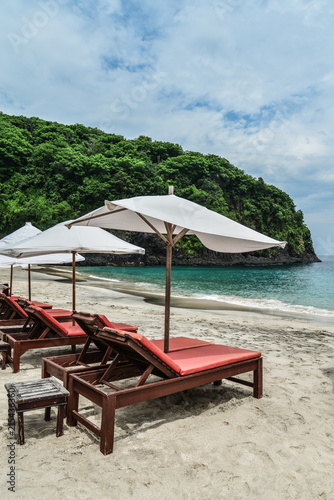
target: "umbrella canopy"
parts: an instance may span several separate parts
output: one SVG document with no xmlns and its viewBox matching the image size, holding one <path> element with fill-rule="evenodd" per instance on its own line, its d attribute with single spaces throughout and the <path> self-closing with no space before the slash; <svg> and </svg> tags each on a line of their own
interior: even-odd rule
<svg viewBox="0 0 334 500">
<path fill-rule="evenodd" d="M 142 254 L 146 253 L 144 249 L 120 239 L 106 231 L 98 227 L 74 227 L 70 229 L 66 226 L 72 222 L 68 221 L 56 225 L 27 240 L 22 241 L 17 244 L 0 248 L 0 254 L 12 257 L 26 257 L 41 256 L 45 254 L 70 253 L 74 252 L 87 253 Z"/>
<path fill-rule="evenodd" d="M 29 300 L 31 300 L 31 282 L 30 265 L 54 265 L 68 263 L 72 262 L 72 257 L 65 253 L 59 254 L 46 254 L 25 258 L 17 258 L 1 255 L 0 256 L 0 267 L 11 267 L 10 285 L 9 290 L 12 295 L 13 267 L 19 266 L 28 268 L 28 285 L 29 293 L 28 291 Z M 25 225 L 0 240 L 0 249 L 7 248 L 33 237 L 43 232 L 34 226 L 30 222 L 26 222 Z M 83 261 L 85 258 L 78 254 L 74 257 L 76 261 Z"/>
<path fill-rule="evenodd" d="M 205 246 L 213 251 L 229 253 L 239 253 L 264 249 L 276 246 L 284 248 L 286 242 L 277 241 L 204 207 L 185 199 L 170 194 L 165 196 L 144 196 L 112 201 L 106 201 L 104 206 L 72 222 L 69 226 L 76 225 L 97 226 L 107 228 L 150 233 L 156 233 L 166 243 L 166 277 L 165 310 L 165 336 L 164 351 L 168 352 L 169 346 L 170 299 L 172 247 L 186 234 L 196 235 Z"/>
<path fill-rule="evenodd" d="M 71 220 L 57 225 L 33 237 L 11 246 L 0 248 L 0 254 L 17 258 L 39 258 L 45 254 L 55 254 L 63 253 L 72 254 L 73 258 L 73 310 L 75 310 L 75 256 L 76 252 L 85 253 L 103 253 L 126 254 L 144 254 L 145 250 L 122 240 L 98 227 L 74 227 L 70 229 L 64 224 L 70 224 Z"/>
<path fill-rule="evenodd" d="M 14 258 L 8 257 L 1 255 L 0 256 L 0 267 L 3 268 L 8 268 L 16 264 L 16 260 Z"/>
<path fill-rule="evenodd" d="M 25 225 L 20 228 L 12 233 L 8 235 L 0 240 L 0 247 L 4 247 L 6 246 L 15 244 L 23 240 L 39 234 L 41 231 L 30 223 L 31 222 L 26 222 Z"/>
</svg>

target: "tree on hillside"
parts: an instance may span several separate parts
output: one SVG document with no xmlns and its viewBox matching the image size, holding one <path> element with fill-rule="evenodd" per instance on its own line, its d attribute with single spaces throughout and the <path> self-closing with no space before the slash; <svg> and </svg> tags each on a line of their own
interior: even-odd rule
<svg viewBox="0 0 334 500">
<path fill-rule="evenodd" d="M 0 113 L 0 236 L 14 230 L 28 220 L 43 229 L 63 220 L 72 218 L 101 206 L 105 199 L 116 199 L 141 195 L 166 194 L 168 185 L 174 185 L 175 193 L 218 212 L 276 239 L 289 241 L 289 253 L 300 254 L 313 251 L 310 232 L 304 223 L 302 211 L 296 211 L 292 198 L 274 186 L 268 185 L 261 178 L 256 179 L 217 155 L 185 151 L 177 144 L 153 140 L 145 135 L 129 141 L 120 135 L 106 133 L 96 128 L 86 127 L 80 124 L 66 125 L 39 119 L 35 117 L 11 116 Z M 193 254 L 198 251 L 198 244 L 191 238 L 185 238 L 183 245 L 188 253 Z"/>
</svg>

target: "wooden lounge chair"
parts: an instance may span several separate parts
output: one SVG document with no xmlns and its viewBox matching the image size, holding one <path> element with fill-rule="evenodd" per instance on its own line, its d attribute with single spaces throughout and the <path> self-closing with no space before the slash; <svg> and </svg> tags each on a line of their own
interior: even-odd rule
<svg viewBox="0 0 334 500">
<path fill-rule="evenodd" d="M 4 326 L 23 325 L 27 319 L 27 315 L 24 310 L 17 302 L 18 297 L 14 299 L 13 297 L 7 296 L 1 293 L 0 298 L 0 326 Z"/>
<path fill-rule="evenodd" d="M 253 388 L 253 397 L 262 398 L 262 358 L 260 352 L 213 344 L 182 348 L 182 337 L 177 347 L 167 354 L 154 343 L 142 335 L 105 328 L 96 332 L 96 336 L 102 340 L 117 353 L 107 368 L 103 367 L 88 371 L 70 375 L 68 387 L 70 393 L 67 422 L 71 426 L 81 423 L 100 438 L 100 450 L 104 455 L 113 452 L 115 417 L 116 409 L 210 383 L 220 384 L 222 379 L 228 379 Z M 100 428 L 79 412 L 79 396 L 83 396 L 102 408 L 101 423 Z M 248 372 L 253 372 L 253 381 L 243 380 L 235 376 Z M 125 380 L 127 384 L 116 385 L 115 382 Z M 129 385 L 133 377 L 137 377 L 134 384 Z M 151 381 L 151 375 L 158 376 Z"/>
<path fill-rule="evenodd" d="M 53 376 L 62 380 L 64 387 L 68 388 L 69 375 L 75 373 L 86 371 L 100 367 L 104 367 L 113 360 L 116 353 L 101 339 L 96 336 L 97 331 L 106 327 L 113 329 L 130 332 L 136 332 L 139 327 L 120 323 L 110 322 L 104 315 L 75 312 L 72 316 L 88 337 L 86 342 L 80 354 L 68 354 L 60 356 L 48 357 L 42 359 L 42 378 Z M 182 337 L 171 339 L 170 349 L 173 350 L 211 344 L 209 342 Z M 151 341 L 158 347 L 163 348 L 163 339 Z M 95 346 L 93 351 L 88 349 Z"/>
<path fill-rule="evenodd" d="M 0 292 L 0 319 L 5 312 L 8 308 L 8 304 L 6 300 L 4 299 L 9 296 L 8 295 Z M 21 297 L 18 296 L 12 296 L 10 297 L 14 300 L 16 300 Z"/>
<path fill-rule="evenodd" d="M 49 310 L 53 308 L 53 307 L 51 304 L 38 301 L 29 301 L 28 299 L 20 297 L 16 298 L 18 299 L 15 299 L 18 304 L 24 309 L 29 306 L 31 305 L 36 307 L 40 307 L 40 308 Z"/>
<path fill-rule="evenodd" d="M 29 350 L 34 349 L 50 348 L 56 346 L 71 345 L 73 349 L 78 344 L 85 344 L 87 337 L 83 330 L 76 324 L 73 325 L 72 319 L 60 321 L 46 310 L 36 307 L 30 306 L 25 309 L 28 316 L 25 324 L 19 332 L 15 329 L 12 333 L 9 329 L 2 333 L 2 340 L 8 343 L 13 351 L 8 357 L 9 362 L 12 363 L 14 373 L 19 371 L 20 361 L 20 357 Z M 57 310 L 66 312 L 67 310 Z"/>
<path fill-rule="evenodd" d="M 69 374 L 88 370 L 103 366 L 104 368 L 113 358 L 112 349 L 102 340 L 96 337 L 96 331 L 105 327 L 113 328 L 119 330 L 124 330 L 132 332 L 136 332 L 139 327 L 126 324 L 111 322 L 104 315 L 74 312 L 72 316 L 78 324 L 87 335 L 87 340 L 80 353 L 67 354 L 59 356 L 47 357 L 42 359 L 42 378 L 53 376 L 61 380 L 66 389 L 68 385 Z"/>
<path fill-rule="evenodd" d="M 52 305 L 40 302 L 34 301 L 30 301 L 27 299 L 16 296 L 14 297 L 1 294 L 0 297 L 0 327 L 19 325 L 23 325 L 26 321 L 28 316 L 24 309 L 30 305 L 47 309 L 51 309 Z"/>
</svg>

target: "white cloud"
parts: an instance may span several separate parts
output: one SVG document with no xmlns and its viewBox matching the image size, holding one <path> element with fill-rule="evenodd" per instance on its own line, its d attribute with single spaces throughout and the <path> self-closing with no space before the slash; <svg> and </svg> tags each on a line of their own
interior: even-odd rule
<svg viewBox="0 0 334 500">
<path fill-rule="evenodd" d="M 144 134 L 156 139 L 177 142 L 186 149 L 219 154 L 252 175 L 260 176 L 288 192 L 307 216 L 312 231 L 318 214 L 327 209 L 321 205 L 321 195 L 315 205 L 309 194 L 334 191 L 333 156 L 333 82 L 332 57 L 334 8 L 329 0 L 311 2 L 304 0 L 213 0 L 206 2 L 199 0 L 172 0 L 167 2 L 122 0 L 32 0 L 28 2 L 16 0 L 3 6 L 0 21 L 1 63 L 0 90 L 0 107 L 4 113 L 34 116 L 66 123 L 79 122 L 132 137 Z M 324 223 L 329 229 L 332 219 Z"/>
</svg>

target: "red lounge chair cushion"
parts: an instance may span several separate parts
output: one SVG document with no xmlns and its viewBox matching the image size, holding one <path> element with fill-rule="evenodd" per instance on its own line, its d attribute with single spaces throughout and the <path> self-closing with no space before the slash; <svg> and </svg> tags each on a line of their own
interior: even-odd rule
<svg viewBox="0 0 334 500">
<path fill-rule="evenodd" d="M 72 321 L 64 322 L 60 323 L 54 318 L 45 310 L 41 308 L 34 308 L 37 309 L 42 316 L 44 316 L 47 321 L 52 324 L 56 327 L 56 329 L 60 330 L 67 336 L 79 336 L 86 335 L 79 325 L 73 325 Z"/>
<path fill-rule="evenodd" d="M 13 296 L 15 295 L 8 296 L 5 294 L 1 292 L 0 295 L 0 296 L 5 297 L 10 297 L 14 300 L 17 300 L 22 298 L 23 297 L 17 296 Z M 26 300 L 28 299 L 24 299 L 22 300 Z"/>
<path fill-rule="evenodd" d="M 208 345 L 182 349 L 173 351 L 166 354 L 156 345 L 156 341 L 151 341 L 142 335 L 135 333 L 117 331 L 121 335 L 127 335 L 140 343 L 159 358 L 163 362 L 180 375 L 187 375 L 215 368 L 238 362 L 260 357 L 261 353 L 256 351 L 252 351 L 228 346 L 212 344 Z M 197 341 L 201 343 L 206 341 Z M 180 344 L 180 341 L 175 344 Z"/>
<path fill-rule="evenodd" d="M 210 345 L 214 343 L 201 340 L 184 337 L 177 337 L 169 339 L 169 352 L 172 352 L 180 350 L 185 349 L 200 347 Z M 156 346 L 163 351 L 164 349 L 164 342 L 163 338 L 158 340 L 152 340 L 151 342 Z"/>
<path fill-rule="evenodd" d="M 133 326 L 121 323 L 117 323 L 109 321 L 107 317 L 103 315 L 98 315 L 98 316 L 105 325 L 106 327 L 117 330 L 125 330 L 130 332 L 139 330 L 137 326 Z"/>
<path fill-rule="evenodd" d="M 131 337 L 139 342 L 145 347 L 159 358 L 163 362 L 177 373 L 180 373 L 180 368 L 177 364 L 173 362 L 173 360 L 151 341 L 142 335 L 132 332 L 126 332 L 118 331 L 119 334 L 123 334 L 125 333 L 130 337 Z"/>
<path fill-rule="evenodd" d="M 180 368 L 179 373 L 183 375 L 191 374 L 238 362 L 260 357 L 261 353 L 259 352 L 222 345 L 212 345 L 191 349 L 187 349 L 180 351 L 170 352 L 168 355 L 172 361 L 176 363 Z"/>
<path fill-rule="evenodd" d="M 84 331 L 82 330 L 80 326 L 76 324 L 74 326 L 71 321 L 70 323 L 59 323 L 59 325 L 66 325 L 66 335 L 69 337 L 77 336 L 81 336 L 86 335 Z"/>
<path fill-rule="evenodd" d="M 66 317 L 71 318 L 72 314 L 72 311 L 63 309 L 51 309 L 47 311 L 47 314 L 53 317 L 53 318 L 57 318 L 61 317 L 62 318 Z"/>
<path fill-rule="evenodd" d="M 5 298 L 12 304 L 12 306 L 13 310 L 17 311 L 22 317 L 23 318 L 27 318 L 28 316 L 28 315 L 22 308 L 12 297 L 9 296 Z"/>
<path fill-rule="evenodd" d="M 50 304 L 37 301 L 29 301 L 29 304 L 35 307 L 39 307 L 45 309 L 52 309 L 52 305 Z"/>
</svg>

